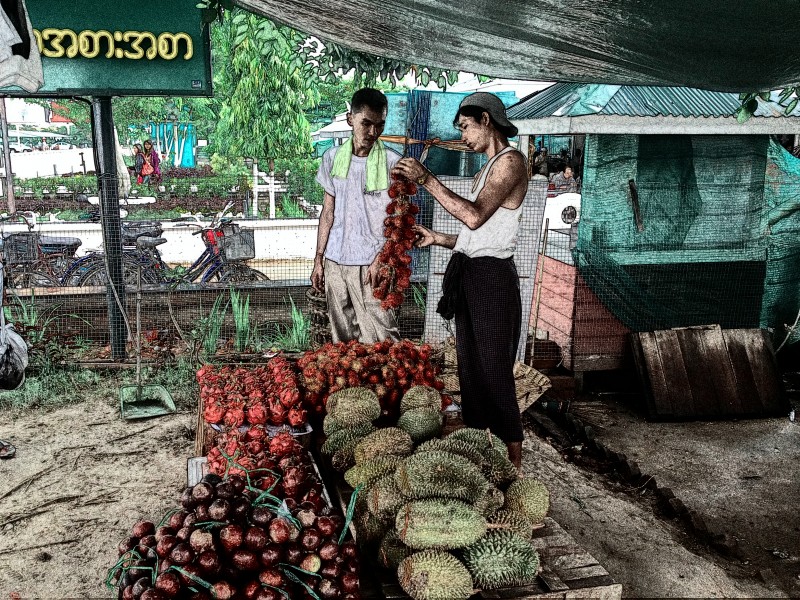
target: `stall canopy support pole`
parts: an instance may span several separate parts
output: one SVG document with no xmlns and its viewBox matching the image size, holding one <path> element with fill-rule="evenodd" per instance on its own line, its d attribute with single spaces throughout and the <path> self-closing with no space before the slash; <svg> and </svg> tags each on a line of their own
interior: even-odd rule
<svg viewBox="0 0 800 600">
<path fill-rule="evenodd" d="M 126 345 L 127 331 L 124 312 L 125 302 L 125 289 L 123 271 L 120 209 L 116 162 L 116 152 L 111 97 L 92 97 L 92 112 L 95 147 L 99 170 L 101 224 L 108 276 L 107 287 L 107 300 L 112 358 L 120 361 L 126 357 Z"/>
<path fill-rule="evenodd" d="M 7 209 L 9 214 L 14 214 L 16 209 L 12 168 L 10 153 L 10 146 L 8 132 L 8 127 L 5 96 L 0 99 L 0 125 L 3 143 L 3 160 L 5 167 L 5 187 L 7 202 Z"/>
</svg>

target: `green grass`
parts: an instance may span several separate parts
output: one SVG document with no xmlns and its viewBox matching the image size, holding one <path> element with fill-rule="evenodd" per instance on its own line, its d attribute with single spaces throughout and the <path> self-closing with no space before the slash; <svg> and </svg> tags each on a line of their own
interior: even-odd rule
<svg viewBox="0 0 800 600">
<path fill-rule="evenodd" d="M 291 304 L 291 315 L 292 321 L 291 325 L 284 325 L 277 323 L 268 325 L 272 330 L 257 338 L 256 350 L 279 349 L 292 352 L 300 352 L 308 349 L 310 342 L 310 319 L 299 310 L 289 295 L 289 300 Z"/>
<path fill-rule="evenodd" d="M 26 380 L 22 387 L 16 390 L 0 393 L 0 410 L 15 410 L 37 408 L 55 408 L 80 402 L 90 394 L 94 396 L 103 393 L 102 378 L 95 372 L 74 367 L 61 366 L 47 354 L 36 353 L 31 356 L 31 360 L 26 375 Z"/>
<path fill-rule="evenodd" d="M 136 381 L 133 369 L 128 372 L 99 371 L 62 365 L 47 355 L 37 353 L 32 356 L 25 383 L 19 390 L 0 393 L 0 411 L 21 411 L 37 409 L 51 410 L 69 405 L 78 404 L 88 399 L 100 398 L 117 408 L 119 404 L 119 389 L 124 385 L 135 385 Z M 189 360 L 179 359 L 175 362 L 157 367 L 145 367 L 142 372 L 142 383 L 163 385 L 171 395 L 179 411 L 195 410 L 198 394 L 195 376 L 196 368 Z"/>
</svg>

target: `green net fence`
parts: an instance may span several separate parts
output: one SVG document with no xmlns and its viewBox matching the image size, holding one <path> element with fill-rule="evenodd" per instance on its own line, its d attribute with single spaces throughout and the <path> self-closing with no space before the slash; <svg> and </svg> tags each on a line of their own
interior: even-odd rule
<svg viewBox="0 0 800 600">
<path fill-rule="evenodd" d="M 765 136 L 588 136 L 581 219 L 573 258 L 584 280 L 613 315 L 634 332 L 715 323 L 725 327 L 761 327 L 775 330 L 778 343 L 786 337 L 800 305 L 800 161 Z"/>
</svg>

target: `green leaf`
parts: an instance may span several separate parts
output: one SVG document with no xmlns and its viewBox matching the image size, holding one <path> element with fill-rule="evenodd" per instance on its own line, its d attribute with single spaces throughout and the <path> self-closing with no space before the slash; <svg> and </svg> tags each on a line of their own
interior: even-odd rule
<svg viewBox="0 0 800 600">
<path fill-rule="evenodd" d="M 758 108 L 758 99 L 755 97 L 747 101 L 744 105 L 746 109 L 751 115 L 755 113 Z"/>
<path fill-rule="evenodd" d="M 750 119 L 752 113 L 747 110 L 744 106 L 741 106 L 736 109 L 735 114 L 736 119 L 739 123 L 743 123 Z"/>
<path fill-rule="evenodd" d="M 800 101 L 800 98 L 794 98 L 788 105 L 785 110 L 784 114 L 788 115 L 792 113 L 795 109 Z"/>
<path fill-rule="evenodd" d="M 766 92 L 760 92 L 757 97 L 767 102 L 770 101 L 771 97 L 771 92 L 769 91 L 764 91 Z"/>
<path fill-rule="evenodd" d="M 430 75 L 426 72 L 422 72 L 419 78 L 422 87 L 426 87 L 430 82 Z"/>
</svg>

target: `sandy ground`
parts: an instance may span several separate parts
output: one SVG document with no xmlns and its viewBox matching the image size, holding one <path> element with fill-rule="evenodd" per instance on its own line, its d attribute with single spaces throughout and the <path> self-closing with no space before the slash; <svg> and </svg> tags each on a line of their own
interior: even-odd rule
<svg viewBox="0 0 800 600">
<path fill-rule="evenodd" d="M 0 414 L 0 439 L 12 439 L 19 449 L 15 459 L 0 461 L 0 600 L 17 593 L 23 598 L 116 598 L 116 594 L 102 585 L 108 568 L 116 561 L 116 544 L 139 517 L 157 519 L 172 507 L 186 479 L 186 461 L 193 449 L 192 415 L 185 413 L 139 422 L 125 422 L 120 419 L 116 397 L 91 400 L 49 412 L 31 411 L 17 415 Z M 621 583 L 626 597 L 774 597 L 781 594 L 752 579 L 743 568 L 710 554 L 706 555 L 687 549 L 682 534 L 622 493 L 616 493 L 599 477 L 565 461 L 553 447 L 530 432 L 525 443 L 525 473 L 541 478 L 552 490 L 552 516 Z"/>
</svg>

